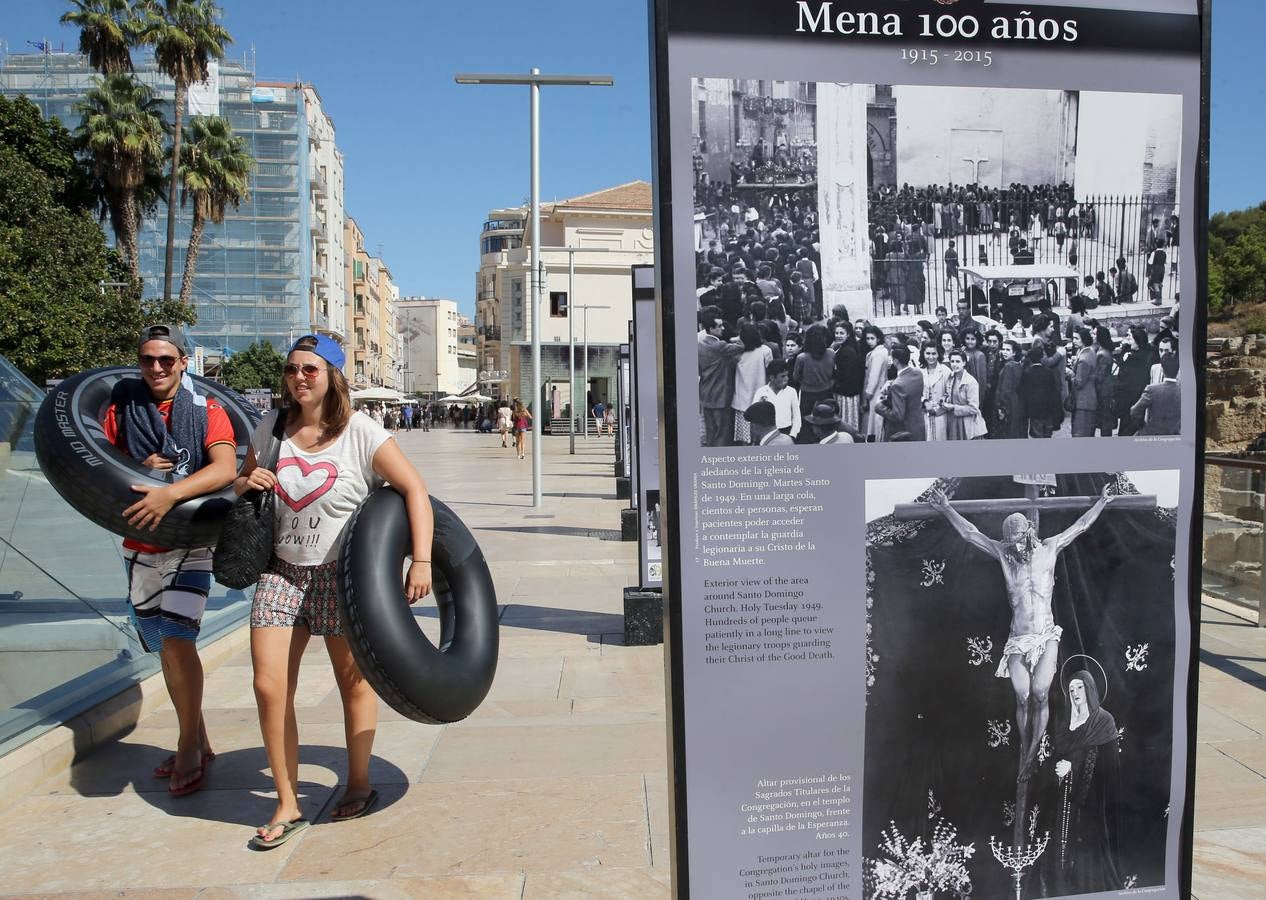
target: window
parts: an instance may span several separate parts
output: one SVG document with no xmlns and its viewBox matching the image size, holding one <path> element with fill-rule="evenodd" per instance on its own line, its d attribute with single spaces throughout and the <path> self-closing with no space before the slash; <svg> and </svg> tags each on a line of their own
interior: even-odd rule
<svg viewBox="0 0 1266 900">
<path fill-rule="evenodd" d="M 564 291 L 552 291 L 549 293 L 550 305 L 550 316 L 556 318 L 566 318 L 568 315 L 568 294 Z"/>
</svg>

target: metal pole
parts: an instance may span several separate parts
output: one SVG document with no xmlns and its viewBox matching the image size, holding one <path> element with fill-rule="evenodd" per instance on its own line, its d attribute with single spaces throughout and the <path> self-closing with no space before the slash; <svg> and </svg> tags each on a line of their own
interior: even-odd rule
<svg viewBox="0 0 1266 900">
<path fill-rule="evenodd" d="M 588 419 L 590 411 L 588 402 L 589 396 L 589 358 L 587 336 L 587 317 L 588 309 L 586 306 L 584 319 L 582 327 L 583 331 L 584 375 L 584 383 L 583 387 L 586 399 L 584 415 L 584 437 L 587 441 L 588 435 Z"/>
<path fill-rule="evenodd" d="M 542 492 L 542 456 L 543 412 L 541 400 L 541 359 L 540 310 L 541 286 L 539 280 L 540 249 L 539 154 L 539 84 L 533 82 L 530 87 L 530 224 L 532 238 L 531 259 L 531 317 L 532 339 L 531 349 L 533 404 L 534 409 L 532 435 L 532 507 L 539 508 L 543 505 Z M 540 75 L 540 69 L 532 68 L 531 75 Z"/>
<path fill-rule="evenodd" d="M 568 307 L 567 311 L 569 332 L 569 436 L 570 454 L 575 455 L 575 421 L 576 401 L 574 377 L 575 373 L 574 346 L 574 330 L 573 326 L 574 318 L 574 253 L 569 249 L 568 296 Z"/>
</svg>

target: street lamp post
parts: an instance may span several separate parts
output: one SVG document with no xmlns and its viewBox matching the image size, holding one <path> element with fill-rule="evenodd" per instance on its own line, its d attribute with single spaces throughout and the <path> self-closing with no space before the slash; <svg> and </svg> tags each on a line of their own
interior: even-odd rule
<svg viewBox="0 0 1266 900">
<path fill-rule="evenodd" d="M 575 412 L 576 408 L 574 342 L 574 334 L 572 310 L 574 309 L 574 253 L 603 253 L 610 252 L 609 248 L 588 248 L 565 246 L 563 247 L 542 247 L 543 251 L 568 252 L 568 307 L 567 312 L 569 335 L 569 402 L 571 407 L 569 417 L 569 454 L 575 455 Z M 582 410 L 582 416 L 587 416 L 587 410 Z M 585 422 L 587 428 L 587 418 L 583 418 Z"/>
<path fill-rule="evenodd" d="M 534 402 L 532 454 L 532 487 L 533 507 L 542 507 L 542 466 L 541 443 L 543 432 L 543 413 L 541 399 L 541 346 L 539 326 L 541 297 L 540 266 L 539 135 L 539 94 L 541 85 L 560 86 L 611 86 L 614 82 L 610 75 L 543 75 L 536 67 L 528 74 L 455 74 L 455 81 L 460 84 L 528 85 L 530 89 L 530 231 L 532 238 L 530 269 L 532 276 L 531 305 L 532 352 L 532 383 Z"/>
<path fill-rule="evenodd" d="M 584 311 L 584 321 L 582 325 L 584 362 L 584 389 L 586 396 L 585 408 L 582 413 L 583 429 L 583 434 L 586 441 L 588 436 L 588 428 L 587 424 L 589 412 L 588 406 L 589 360 L 587 334 L 587 314 L 590 309 L 610 309 L 610 305 L 578 305 L 574 308 Z M 574 369 L 574 358 L 573 360 L 573 371 Z M 569 302 L 569 312 L 571 307 Z"/>
</svg>

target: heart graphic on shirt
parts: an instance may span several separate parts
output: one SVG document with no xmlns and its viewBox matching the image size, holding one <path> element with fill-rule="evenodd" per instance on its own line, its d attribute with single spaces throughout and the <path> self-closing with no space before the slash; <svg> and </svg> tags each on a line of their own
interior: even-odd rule
<svg viewBox="0 0 1266 900">
<path fill-rule="evenodd" d="M 338 477 L 338 470 L 331 462 L 324 462 L 309 464 L 301 459 L 292 457 L 282 460 L 278 465 L 276 471 L 279 480 L 275 491 L 289 507 L 297 513 L 321 497 L 332 488 Z M 290 467 L 298 468 L 300 474 L 297 478 L 292 475 L 287 478 L 297 496 L 292 497 L 282 484 L 282 470 Z"/>
</svg>

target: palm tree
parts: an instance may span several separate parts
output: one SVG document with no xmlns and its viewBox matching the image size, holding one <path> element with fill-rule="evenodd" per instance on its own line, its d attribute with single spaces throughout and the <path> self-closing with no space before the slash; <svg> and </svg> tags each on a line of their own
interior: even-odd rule
<svg viewBox="0 0 1266 900">
<path fill-rule="evenodd" d="M 183 159 L 181 151 L 183 110 L 189 85 L 203 82 L 208 78 L 210 59 L 223 59 L 225 46 L 233 41 L 231 35 L 220 23 L 221 11 L 213 0 L 140 0 L 144 17 L 139 36 L 140 42 L 153 45 L 156 64 L 161 71 L 173 79 L 175 85 L 172 160 L 172 175 L 168 188 L 168 213 L 163 296 L 171 299 L 173 278 L 175 226 L 178 180 L 176 173 L 177 163 Z"/>
<path fill-rule="evenodd" d="M 161 102 L 148 87 L 129 74 L 113 74 L 94 80 L 94 85 L 75 108 L 82 120 L 75 134 L 79 146 L 90 158 L 94 177 L 103 187 L 118 245 L 124 256 L 133 280 L 140 279 L 137 240 L 139 221 L 137 196 L 147 183 L 152 185 L 155 172 L 161 172 L 166 125 L 161 109 Z"/>
<path fill-rule="evenodd" d="M 195 116 L 191 120 L 182 148 L 182 160 L 178 171 L 182 186 L 181 202 L 191 201 L 193 208 L 192 228 L 188 245 L 180 295 L 181 302 L 186 304 L 190 302 L 202 234 L 208 221 L 217 224 L 223 222 L 228 205 L 236 208 L 248 193 L 250 173 L 255 163 L 244 138 L 234 134 L 228 119 L 217 116 Z"/>
<path fill-rule="evenodd" d="M 87 56 L 92 67 L 106 76 L 134 71 L 129 48 L 137 41 L 139 24 L 130 0 L 69 0 L 75 9 L 62 15 L 59 22 L 80 27 L 79 50 Z"/>
</svg>

